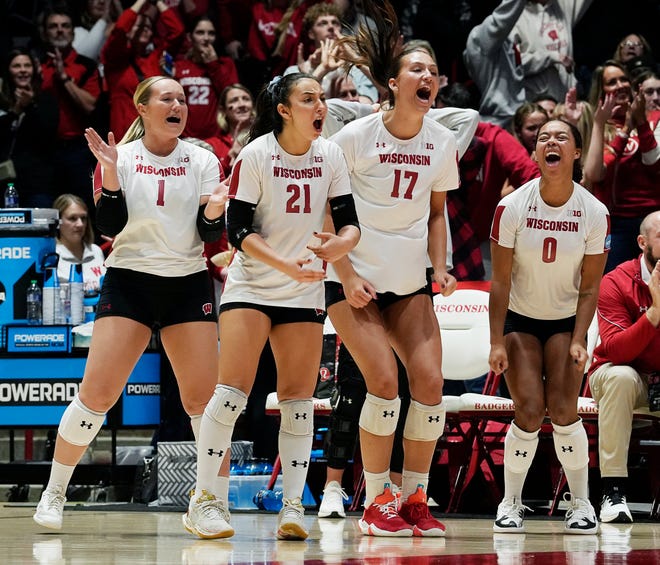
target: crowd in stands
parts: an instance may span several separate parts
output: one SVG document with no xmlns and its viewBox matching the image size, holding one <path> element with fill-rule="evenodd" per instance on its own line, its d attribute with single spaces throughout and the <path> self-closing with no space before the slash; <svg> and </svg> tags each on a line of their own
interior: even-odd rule
<svg viewBox="0 0 660 565">
<path fill-rule="evenodd" d="M 183 137 L 201 141 L 219 157 L 227 177 L 253 120 L 253 102 L 262 86 L 276 75 L 301 70 L 321 79 L 327 97 L 379 104 L 382 88 L 371 80 L 370 70 L 355 64 L 346 75 L 340 37 L 354 33 L 362 23 L 373 30 L 373 22 L 358 0 L 123 0 L 36 0 L 13 7 L 4 20 L 0 105 L 0 161 L 13 161 L 14 180 L 24 206 L 49 206 L 59 194 L 72 193 L 84 199 L 94 220 L 89 180 L 94 163 L 83 136 L 84 127 L 91 125 L 104 135 L 111 130 L 119 141 L 136 115 L 131 96 L 140 80 L 153 75 L 171 75 L 183 85 L 191 114 Z M 644 19 L 626 13 L 617 24 L 618 36 L 603 38 L 601 49 L 594 49 L 580 26 L 598 25 L 603 19 L 591 0 L 491 0 L 484 2 L 449 0 L 401 0 L 392 3 L 398 14 L 403 39 L 427 40 L 434 49 L 447 84 L 440 92 L 436 105 L 479 109 L 480 124 L 470 148 L 461 161 L 462 188 L 447 197 L 452 233 L 462 231 L 454 240 L 454 273 L 460 280 L 490 277 L 488 234 L 494 208 L 500 198 L 539 173 L 531 158 L 536 131 L 548 118 L 562 116 L 578 126 L 584 141 L 585 184 L 608 206 L 612 214 L 614 247 L 606 270 L 635 254 L 634 237 L 642 218 L 659 204 L 651 188 L 658 172 L 649 168 L 646 142 L 650 142 L 660 106 L 658 67 L 649 38 L 654 38 L 651 22 L 660 15 L 654 2 L 643 2 Z M 628 81 L 627 93 L 619 92 L 619 107 L 603 108 L 604 95 L 616 87 L 604 83 L 614 68 Z M 626 110 L 638 91 L 645 92 L 645 110 L 633 114 Z M 634 194 L 623 188 L 634 177 Z M 616 152 L 624 156 L 619 167 Z"/>
<path fill-rule="evenodd" d="M 319 78 L 326 98 L 339 101 L 339 106 L 329 108 L 328 117 L 344 123 L 375 111 L 386 102 L 385 91 L 375 78 L 380 70 L 361 62 L 344 39 L 360 28 L 376 33 L 371 16 L 362 10 L 360 0 L 85 0 L 56 1 L 34 0 L 16 3 L 9 13 L 0 13 L 0 79 L 0 190 L 9 182 L 16 182 L 22 207 L 50 207 L 59 195 L 71 194 L 93 224 L 95 207 L 91 189 L 95 160 L 84 134 L 91 125 L 105 139 L 110 130 L 117 141 L 130 134 L 130 125 L 138 115 L 132 96 L 143 79 L 164 74 L 180 82 L 190 111 L 182 137 L 214 153 L 228 178 L 255 119 L 255 101 L 262 87 L 277 76 L 302 71 Z M 492 276 L 489 236 L 498 201 L 541 174 L 534 153 L 539 129 L 559 117 L 575 126 L 581 137 L 582 168 L 573 176 L 609 209 L 611 243 L 605 273 L 639 256 L 640 248 L 648 254 L 644 278 L 655 281 L 650 300 L 657 307 L 657 244 L 652 233 L 658 219 L 642 221 L 660 209 L 660 66 L 656 58 L 660 4 L 651 0 L 639 0 L 627 7 L 611 0 L 399 0 L 392 3 L 397 12 L 403 41 L 426 41 L 435 52 L 442 77 L 436 108 L 471 108 L 479 112 L 477 128 L 459 162 L 460 188 L 448 193 L 446 202 L 453 252 L 452 275 L 458 280 L 488 280 Z M 225 238 L 206 246 L 209 269 L 216 280 L 224 281 L 228 244 Z M 619 489 L 624 470 L 616 467 L 610 487 Z M 631 517 L 626 507 L 610 513 L 617 518 Z"/>
</svg>

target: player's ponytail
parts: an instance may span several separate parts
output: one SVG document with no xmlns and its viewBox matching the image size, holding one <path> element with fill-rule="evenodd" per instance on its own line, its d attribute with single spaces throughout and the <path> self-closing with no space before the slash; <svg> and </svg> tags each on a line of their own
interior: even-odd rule
<svg viewBox="0 0 660 565">
<path fill-rule="evenodd" d="M 278 110 L 278 105 L 282 104 L 288 107 L 291 91 L 297 82 L 303 79 L 308 78 L 318 81 L 315 77 L 306 73 L 296 72 L 273 78 L 267 85 L 263 87 L 258 96 L 256 102 L 256 117 L 250 130 L 248 143 L 253 140 L 272 131 L 277 136 L 282 130 L 284 126 L 284 121 Z"/>
</svg>

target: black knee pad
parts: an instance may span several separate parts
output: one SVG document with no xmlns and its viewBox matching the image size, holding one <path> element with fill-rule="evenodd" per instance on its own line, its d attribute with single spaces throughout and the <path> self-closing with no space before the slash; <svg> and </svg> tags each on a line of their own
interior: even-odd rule
<svg viewBox="0 0 660 565">
<path fill-rule="evenodd" d="M 338 469 L 345 468 L 348 462 L 353 456 L 359 432 L 359 419 L 361 410 L 366 394 L 366 387 L 363 380 L 350 377 L 339 382 L 336 391 L 336 396 L 333 400 L 333 411 L 331 415 L 329 425 L 324 444 L 324 452 L 330 467 Z"/>
</svg>

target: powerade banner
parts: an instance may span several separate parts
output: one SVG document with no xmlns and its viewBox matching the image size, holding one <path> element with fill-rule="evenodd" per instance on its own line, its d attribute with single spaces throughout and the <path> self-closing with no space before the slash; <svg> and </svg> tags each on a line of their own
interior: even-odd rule
<svg viewBox="0 0 660 565">
<path fill-rule="evenodd" d="M 66 352 L 70 351 L 70 328 L 67 326 L 53 326 L 36 325 L 32 326 L 7 326 L 7 350 L 11 353 L 60 352 Z"/>
<path fill-rule="evenodd" d="M 16 358 L 0 357 L 0 427 L 20 428 L 24 427 L 57 426 L 65 409 L 77 393 L 84 371 L 86 357 L 48 357 Z M 152 426 L 160 424 L 160 357 L 158 353 L 144 353 L 129 378 L 118 405 L 112 411 L 118 410 L 118 422 L 110 422 L 115 427 Z"/>
<path fill-rule="evenodd" d="M 27 225 L 32 224 L 32 209 L 17 209 L 5 208 L 0 210 L 0 226 L 6 226 Z"/>
</svg>

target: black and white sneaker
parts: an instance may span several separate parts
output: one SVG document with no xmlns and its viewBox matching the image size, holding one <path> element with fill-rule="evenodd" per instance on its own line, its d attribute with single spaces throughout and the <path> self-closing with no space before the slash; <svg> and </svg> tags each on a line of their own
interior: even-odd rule
<svg viewBox="0 0 660 565">
<path fill-rule="evenodd" d="M 604 494 L 601 504 L 600 515 L 601 522 L 610 523 L 632 523 L 633 519 L 627 504 L 625 495 L 617 490 L 612 490 Z"/>
<path fill-rule="evenodd" d="M 595 534 L 598 530 L 598 522 L 595 511 L 589 500 L 587 499 L 575 497 L 570 493 L 564 494 L 564 500 L 569 503 L 569 507 L 566 513 L 564 524 L 564 530 L 567 533 L 580 534 Z"/>
<path fill-rule="evenodd" d="M 506 533 L 519 533 L 524 532 L 524 525 L 523 523 L 525 510 L 531 510 L 523 505 L 517 497 L 511 497 L 509 498 L 504 498 L 498 506 L 496 518 L 493 527 L 493 532 Z"/>
</svg>

